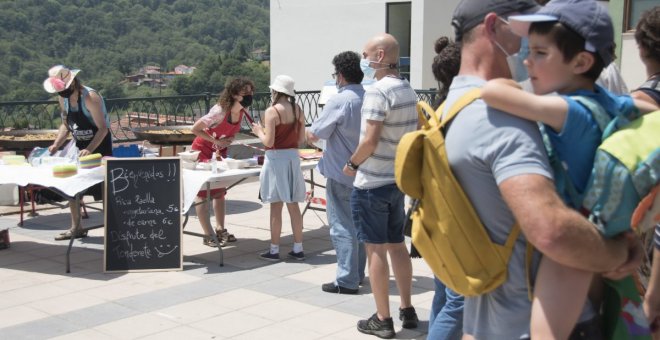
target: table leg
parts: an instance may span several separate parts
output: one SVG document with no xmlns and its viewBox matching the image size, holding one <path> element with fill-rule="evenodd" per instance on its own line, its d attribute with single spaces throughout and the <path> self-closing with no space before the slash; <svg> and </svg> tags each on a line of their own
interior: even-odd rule
<svg viewBox="0 0 660 340">
<path fill-rule="evenodd" d="M 75 239 L 74 235 L 73 234 L 69 241 L 69 244 L 67 249 L 66 258 L 66 273 L 70 273 L 70 254 L 73 243 Z M 80 211 L 80 201 L 81 197 L 78 193 L 74 198 L 72 203 L 70 204 L 73 204 L 74 211 Z M 78 217 L 75 223 L 74 230 L 75 231 L 76 231 L 80 230 L 81 220 L 81 215 L 82 214 L 78 213 Z"/>
<path fill-rule="evenodd" d="M 25 188 L 21 186 L 18 186 L 19 194 L 20 217 L 20 219 L 19 226 L 23 226 L 24 220 L 24 201 L 26 193 L 25 192 Z"/>
<path fill-rule="evenodd" d="M 28 189 L 30 194 L 31 208 L 31 212 L 27 215 L 31 217 L 37 216 L 39 215 L 36 211 L 34 194 L 35 196 L 35 190 L 38 190 L 44 187 L 36 188 L 32 185 L 28 185 Z"/>
<path fill-rule="evenodd" d="M 314 169 L 309 169 L 310 173 L 310 179 L 305 181 L 310 184 L 310 190 L 305 194 L 307 194 L 305 207 L 302 213 L 303 217 L 307 210 L 325 211 L 325 208 L 321 208 L 313 206 L 310 204 L 317 203 L 325 206 L 325 201 L 323 198 L 319 198 L 315 197 L 315 189 L 318 185 L 318 187 L 325 188 L 325 186 L 315 183 L 314 178 Z"/>
</svg>

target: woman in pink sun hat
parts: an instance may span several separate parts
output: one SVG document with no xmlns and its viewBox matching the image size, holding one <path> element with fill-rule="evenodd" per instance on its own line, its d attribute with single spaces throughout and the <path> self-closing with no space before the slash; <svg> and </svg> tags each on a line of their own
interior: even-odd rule
<svg viewBox="0 0 660 340">
<path fill-rule="evenodd" d="M 58 65 L 50 68 L 48 72 L 48 78 L 44 80 L 43 87 L 49 93 L 57 93 L 61 112 L 62 123 L 59 129 L 58 135 L 53 143 L 48 149 L 51 155 L 63 146 L 69 133 L 71 133 L 79 152 L 79 157 L 95 153 L 99 153 L 104 156 L 112 156 L 112 142 L 109 130 L 109 119 L 103 98 L 93 89 L 82 85 L 77 76 L 80 70 L 76 69 L 70 69 L 62 65 Z M 76 226 L 81 211 L 74 209 L 71 204 L 71 225 L 70 229 L 56 236 L 54 240 L 66 240 L 72 237 L 78 238 L 87 236 L 87 232 Z M 92 195 L 99 201 L 102 197 L 102 183 L 88 189 L 85 194 Z"/>
</svg>

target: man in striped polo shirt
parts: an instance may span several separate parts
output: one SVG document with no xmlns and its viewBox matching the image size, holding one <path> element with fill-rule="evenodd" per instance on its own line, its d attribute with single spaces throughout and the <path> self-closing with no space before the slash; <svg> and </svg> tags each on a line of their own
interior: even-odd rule
<svg viewBox="0 0 660 340">
<path fill-rule="evenodd" d="M 411 303 L 412 273 L 412 265 L 404 240 L 403 230 L 405 217 L 404 206 L 404 195 L 396 186 L 394 176 L 394 162 L 397 146 L 403 134 L 416 130 L 419 124 L 415 107 L 417 100 L 416 94 L 407 80 L 400 76 L 398 71 L 399 45 L 396 39 L 390 34 L 379 34 L 370 39 L 364 47 L 361 67 L 366 79 L 374 78 L 378 81 L 365 92 L 361 114 L 360 140 L 356 150 L 347 161 L 343 170 L 346 175 L 356 176 L 351 197 L 351 205 L 354 223 L 358 231 L 358 239 L 365 244 L 369 270 L 369 279 L 376 304 L 376 313 L 368 319 L 359 321 L 357 327 L 360 332 L 384 338 L 394 337 L 395 333 L 389 307 L 389 267 L 387 255 L 391 258 L 395 278 L 401 299 L 399 311 L 399 317 L 404 328 L 416 328 L 419 320 Z"/>
</svg>

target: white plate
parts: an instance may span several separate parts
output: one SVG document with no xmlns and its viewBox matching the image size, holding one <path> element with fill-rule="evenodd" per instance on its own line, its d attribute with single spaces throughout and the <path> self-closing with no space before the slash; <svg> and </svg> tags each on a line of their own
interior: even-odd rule
<svg viewBox="0 0 660 340">
<path fill-rule="evenodd" d="M 184 162 L 185 161 L 189 162 L 193 162 L 197 161 L 200 151 L 196 150 L 195 151 L 191 151 L 179 152 L 178 154 Z"/>
</svg>

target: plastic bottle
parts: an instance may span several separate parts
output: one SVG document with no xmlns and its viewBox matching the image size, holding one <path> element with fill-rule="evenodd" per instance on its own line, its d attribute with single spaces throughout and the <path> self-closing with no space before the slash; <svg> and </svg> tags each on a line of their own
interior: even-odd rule
<svg viewBox="0 0 660 340">
<path fill-rule="evenodd" d="M 211 160 L 211 169 L 212 173 L 216 173 L 217 171 L 217 157 L 216 152 L 213 152 Z"/>
</svg>

